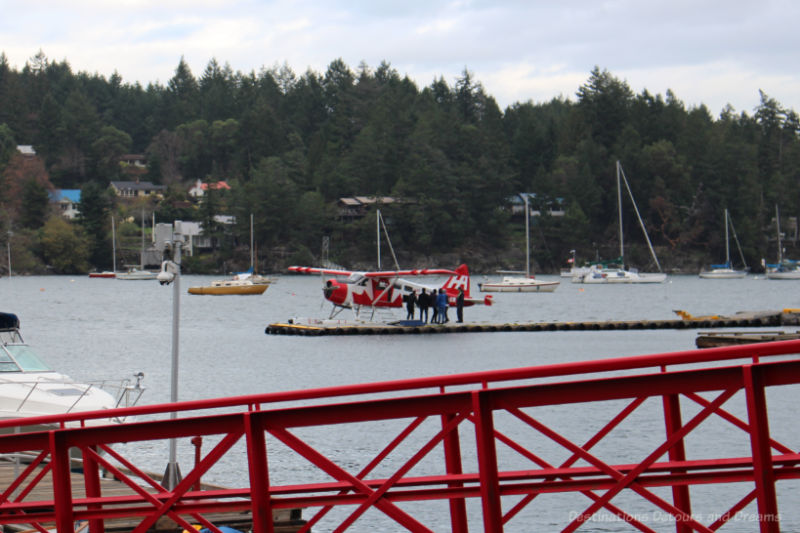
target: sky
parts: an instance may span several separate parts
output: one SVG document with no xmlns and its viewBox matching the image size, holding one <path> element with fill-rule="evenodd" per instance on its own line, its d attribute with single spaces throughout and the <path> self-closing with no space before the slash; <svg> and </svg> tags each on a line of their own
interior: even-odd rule
<svg viewBox="0 0 800 533">
<path fill-rule="evenodd" d="M 0 49 L 11 67 L 19 70 L 41 50 L 50 61 L 67 61 L 73 72 L 97 73 L 108 78 L 116 71 L 126 83 L 168 83 L 182 56 L 198 79 L 212 59 L 244 74 L 287 65 L 298 77 L 309 70 L 323 75 L 331 62 L 340 58 L 355 72 L 362 63 L 375 70 L 383 61 L 422 89 L 441 77 L 452 87 L 466 70 L 503 109 L 518 102 L 542 103 L 558 97 L 573 100 L 595 66 L 626 82 L 636 94 L 645 90 L 664 97 L 670 91 L 689 108 L 705 105 L 715 117 L 729 104 L 737 113 L 753 114 L 760 101 L 760 90 L 785 108 L 800 111 L 800 3 L 795 0 L 444 0 L 383 1 L 379 0 L 211 0 L 0 0 Z"/>
</svg>

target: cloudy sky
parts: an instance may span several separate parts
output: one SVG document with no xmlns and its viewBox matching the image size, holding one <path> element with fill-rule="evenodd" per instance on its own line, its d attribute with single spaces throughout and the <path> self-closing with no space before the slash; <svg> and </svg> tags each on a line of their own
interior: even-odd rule
<svg viewBox="0 0 800 533">
<path fill-rule="evenodd" d="M 298 75 L 309 69 L 322 74 L 333 60 L 340 58 L 355 71 L 362 62 L 375 69 L 384 60 L 402 75 L 408 75 L 421 89 L 440 76 L 452 86 L 466 67 L 503 108 L 516 102 L 543 102 L 559 96 L 572 99 L 595 65 L 626 81 L 634 91 L 665 95 L 669 89 L 690 108 L 704 103 L 715 117 L 727 103 L 738 112 L 754 113 L 761 90 L 787 108 L 800 111 L 800 2 L 793 0 L 403 0 L 112 0 L 0 0 L 0 48 L 13 68 L 20 69 L 41 49 L 50 60 L 67 60 L 75 72 L 98 73 L 107 77 L 117 70 L 126 83 L 168 82 L 182 55 L 198 78 L 212 57 L 236 71 L 249 72 L 286 64 Z"/>
</svg>

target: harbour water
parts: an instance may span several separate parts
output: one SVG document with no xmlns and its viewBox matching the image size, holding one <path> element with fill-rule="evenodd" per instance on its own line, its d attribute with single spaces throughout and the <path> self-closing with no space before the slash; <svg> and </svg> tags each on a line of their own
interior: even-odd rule
<svg viewBox="0 0 800 533">
<path fill-rule="evenodd" d="M 295 317 L 327 317 L 331 307 L 323 301 L 320 278 L 313 276 L 282 276 L 261 296 L 196 296 L 185 293 L 189 286 L 207 284 L 213 277 L 183 276 L 180 281 L 179 400 L 189 400 L 428 376 L 693 349 L 697 330 L 472 333 L 460 334 L 347 337 L 305 337 L 265 335 L 265 325 Z M 24 337 L 52 367 L 80 380 L 131 375 L 144 371 L 147 389 L 142 402 L 160 403 L 169 401 L 173 288 L 153 281 L 127 281 L 74 276 L 0 278 L 1 311 L 18 314 Z M 676 319 L 675 308 L 697 315 L 800 308 L 800 282 L 767 280 L 753 276 L 737 280 L 703 280 L 695 276 L 671 276 L 665 284 L 629 285 L 580 285 L 563 278 L 555 293 L 494 294 L 495 305 L 465 308 L 465 321 L 484 322 L 571 321 L 657 319 Z M 585 509 L 589 502 L 584 496 L 550 496 L 509 524 L 507 531 L 558 531 L 569 513 Z M 786 405 L 786 420 L 769 428 L 777 439 L 795 449 L 800 445 L 800 428 L 791 413 L 799 391 L 784 390 L 769 395 L 770 407 Z M 800 483 L 783 481 L 779 495 L 783 531 L 800 531 Z M 359 452 L 369 459 L 371 451 L 360 435 L 328 435 L 341 451 L 343 461 L 360 462 Z M 746 493 L 745 487 L 705 489 L 692 489 L 693 498 L 723 498 L 732 504 Z M 625 450 L 609 450 L 623 458 L 638 447 L 636 435 L 663 432 L 663 422 L 645 420 L 632 433 Z M 354 531 L 394 531 L 398 528 L 379 513 L 369 513 Z M 635 531 L 629 524 L 612 519 L 589 522 L 578 531 Z M 241 485 L 241 472 L 233 465 L 213 471 L 205 481 Z M 720 531 L 751 532 L 758 528 L 746 519 L 755 512 L 751 504 L 741 520 L 732 521 Z M 141 448 L 154 472 L 165 465 L 166 448 Z M 303 481 L 309 467 L 292 463 L 284 468 L 285 483 Z M 665 515 L 649 514 L 644 522 L 656 531 L 675 531 Z M 446 529 L 439 506 L 432 506 L 428 526 L 437 531 Z M 689 446 L 727 446 L 722 428 L 719 435 L 708 434 L 709 442 L 689 442 Z M 180 462 L 192 463 L 192 448 L 187 445 L 180 448 Z M 542 419 L 556 419 L 567 413 L 557 409 L 541 414 Z M 596 413 L 587 413 L 584 422 L 572 415 L 576 428 L 589 423 Z M 478 276 L 473 276 L 472 289 L 477 292 Z M 643 501 L 632 505 L 650 510 Z M 396 311 L 396 318 L 405 318 L 405 311 Z M 327 531 L 324 523 L 314 531 Z"/>
</svg>

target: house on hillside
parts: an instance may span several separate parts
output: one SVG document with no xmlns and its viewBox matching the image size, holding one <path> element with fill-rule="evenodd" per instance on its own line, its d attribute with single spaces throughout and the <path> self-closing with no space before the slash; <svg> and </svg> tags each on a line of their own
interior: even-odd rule
<svg viewBox="0 0 800 533">
<path fill-rule="evenodd" d="M 512 216 L 524 216 L 525 210 L 525 199 L 528 198 L 529 212 L 529 216 L 534 217 L 541 216 L 543 209 L 550 217 L 563 217 L 565 213 L 563 206 L 563 198 L 558 198 L 551 200 L 547 200 L 540 197 L 535 193 L 518 193 L 508 198 L 508 202 Z"/>
<path fill-rule="evenodd" d="M 227 191 L 231 189 L 231 188 L 226 181 L 210 182 L 203 183 L 199 178 L 194 185 L 190 189 L 188 193 L 192 198 L 198 199 L 202 198 L 208 190 Z"/>
<path fill-rule="evenodd" d="M 119 157 L 119 164 L 123 174 L 133 180 L 137 180 L 148 173 L 146 156 L 139 154 L 125 154 Z"/>
<path fill-rule="evenodd" d="M 24 156 L 29 157 L 35 157 L 36 153 L 32 145 L 18 145 L 16 150 Z"/>
<path fill-rule="evenodd" d="M 81 192 L 79 189 L 55 189 L 49 193 L 50 203 L 55 204 L 62 216 L 70 220 L 75 219 L 79 213 L 78 207 L 80 202 Z"/>
<path fill-rule="evenodd" d="M 153 195 L 162 196 L 167 187 L 160 185 L 156 185 L 148 181 L 137 181 L 112 181 L 110 184 L 116 195 L 122 198 L 132 198 Z"/>
<path fill-rule="evenodd" d="M 155 228 L 154 246 L 163 252 L 167 243 L 173 239 L 173 235 L 179 235 L 183 238 L 182 253 L 189 256 L 194 255 L 195 250 L 206 250 L 211 249 L 213 244 L 211 236 L 204 235 L 201 222 L 176 220 L 171 224 L 158 223 Z M 218 223 L 228 226 L 232 226 L 236 221 L 235 217 L 227 215 L 218 215 L 213 218 Z"/>
<path fill-rule="evenodd" d="M 145 156 L 140 154 L 125 154 L 119 157 L 120 164 L 124 166 L 137 168 L 142 169 L 147 169 L 147 161 Z"/>
<path fill-rule="evenodd" d="M 402 201 L 396 198 L 385 196 L 384 197 L 368 196 L 357 196 L 355 197 L 341 197 L 337 202 L 338 216 L 344 220 L 352 220 L 364 217 L 373 206 L 388 205 L 397 203 Z"/>
</svg>

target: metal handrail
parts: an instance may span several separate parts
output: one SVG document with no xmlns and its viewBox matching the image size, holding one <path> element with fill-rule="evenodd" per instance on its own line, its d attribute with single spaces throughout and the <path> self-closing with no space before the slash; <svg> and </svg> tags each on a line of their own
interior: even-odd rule
<svg viewBox="0 0 800 533">
<path fill-rule="evenodd" d="M 661 369 L 683 365 L 706 363 L 723 363 L 727 361 L 746 359 L 758 362 L 760 358 L 800 354 L 800 340 L 781 341 L 644 355 L 562 363 L 537 366 L 378 382 L 246 395 L 238 396 L 126 407 L 113 410 L 112 417 L 122 419 L 129 417 L 171 412 L 178 413 L 243 406 L 252 411 L 260 411 L 264 405 L 316 399 L 333 399 L 342 397 L 405 391 L 410 393 L 416 390 L 431 389 L 445 390 L 452 387 L 480 384 L 485 388 L 503 382 L 626 371 L 646 368 Z M 94 420 L 109 418 L 109 409 L 26 418 L 26 424 L 53 424 Z M 0 429 L 19 425 L 15 420 L 0 420 Z"/>
</svg>

